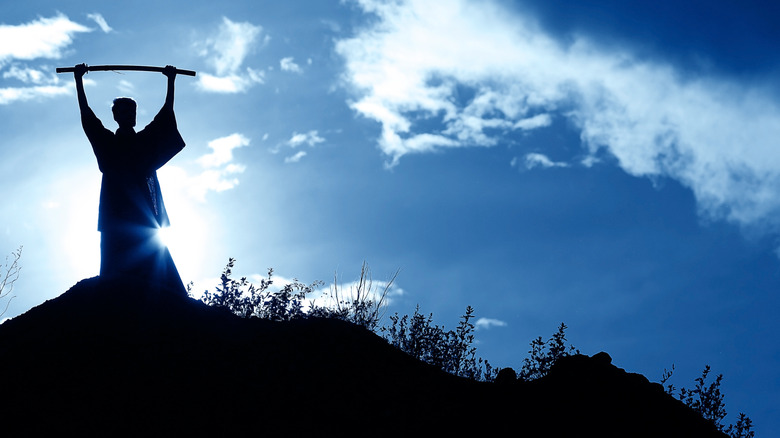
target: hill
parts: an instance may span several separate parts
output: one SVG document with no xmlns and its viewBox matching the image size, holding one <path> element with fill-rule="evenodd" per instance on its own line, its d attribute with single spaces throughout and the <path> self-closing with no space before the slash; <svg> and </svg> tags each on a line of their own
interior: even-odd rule
<svg viewBox="0 0 780 438">
<path fill-rule="evenodd" d="M 71 431 L 84 435 L 180 435 L 253 436 L 284 433 L 293 436 L 335 433 L 342 435 L 393 435 L 410 432 L 430 433 L 436 436 L 498 433 L 518 436 L 725 437 L 688 408 L 642 376 L 617 368 L 605 352 L 590 357 L 577 355 L 560 360 L 546 377 L 529 383 L 484 383 L 461 379 L 414 360 L 368 330 L 334 319 L 310 319 L 288 322 L 242 319 L 194 300 L 126 283 L 108 283 L 95 278 L 81 281 L 64 294 L 0 325 L 0 413 L 2 430 L 25 430 L 25 435 Z"/>
</svg>

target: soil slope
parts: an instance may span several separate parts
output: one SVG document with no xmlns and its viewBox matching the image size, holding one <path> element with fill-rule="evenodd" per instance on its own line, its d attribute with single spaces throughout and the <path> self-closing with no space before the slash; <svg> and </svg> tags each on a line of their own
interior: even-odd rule
<svg viewBox="0 0 780 438">
<path fill-rule="evenodd" d="M 215 436 L 308 435 L 387 436 L 410 432 L 460 436 L 471 433 L 519 436 L 688 437 L 724 437 L 696 414 L 642 376 L 615 367 L 605 352 L 590 357 L 577 355 L 559 361 L 547 377 L 531 383 L 479 383 L 456 378 L 410 358 L 370 331 L 336 320 L 312 319 L 285 323 L 239 318 L 196 301 L 126 283 L 107 283 L 95 278 L 81 281 L 64 294 L 0 325 L 0 410 L 2 430 L 30 434 L 73 431 L 82 435 L 121 436 L 134 434 Z"/>
</svg>

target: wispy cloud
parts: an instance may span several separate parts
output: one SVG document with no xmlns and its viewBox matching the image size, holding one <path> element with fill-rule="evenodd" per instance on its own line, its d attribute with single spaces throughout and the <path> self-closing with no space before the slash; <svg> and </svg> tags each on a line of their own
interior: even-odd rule
<svg viewBox="0 0 780 438">
<path fill-rule="evenodd" d="M 421 153 L 443 148 L 495 145 L 501 132 L 537 129 L 551 124 L 547 110 L 524 95 L 530 91 L 515 83 L 514 72 L 505 70 L 515 47 L 511 47 L 511 36 L 504 33 L 515 28 L 515 23 L 504 27 L 508 21 L 488 3 L 473 4 L 466 1 L 425 2 L 416 0 L 391 2 L 365 0 L 359 2 L 365 11 L 376 14 L 380 19 L 373 27 L 363 30 L 354 38 L 338 41 L 336 49 L 346 60 L 346 81 L 359 97 L 350 104 L 358 112 L 381 123 L 382 129 L 379 146 L 391 159 L 389 165 L 396 165 L 402 156 L 412 153 Z M 442 126 L 435 131 L 419 129 L 415 124 L 422 121 L 428 126 L 431 120 L 438 120 Z M 466 101 L 459 95 L 464 92 L 474 95 Z M 498 26 L 493 26 L 492 19 L 498 19 Z"/>
<path fill-rule="evenodd" d="M 295 63 L 293 57 L 286 57 L 280 60 L 280 67 L 283 71 L 287 71 L 297 73 L 301 73 L 302 71 L 301 67 Z"/>
<path fill-rule="evenodd" d="M 294 149 L 307 144 L 310 147 L 314 147 L 318 144 L 327 141 L 319 135 L 317 130 L 312 130 L 304 133 L 293 132 L 292 136 L 281 146 L 275 147 L 272 152 L 277 153 L 281 147 L 285 145 Z M 306 151 L 298 151 L 294 154 L 283 159 L 285 163 L 297 163 L 308 154 Z"/>
<path fill-rule="evenodd" d="M 506 322 L 497 319 L 487 318 L 478 318 L 475 323 L 475 327 L 478 329 L 489 329 L 493 327 L 503 327 L 508 326 Z"/>
<path fill-rule="evenodd" d="M 223 166 L 233 161 L 233 149 L 247 146 L 251 143 L 249 139 L 240 133 L 235 133 L 228 136 L 215 139 L 209 142 L 208 146 L 213 152 L 202 156 L 198 159 L 198 163 L 205 168 L 213 168 Z"/>
<path fill-rule="evenodd" d="M 307 155 L 307 152 L 303 151 L 298 151 L 297 153 L 291 156 L 286 157 L 284 160 L 285 163 L 296 163 L 300 161 L 301 159 Z"/>
<path fill-rule="evenodd" d="M 120 80 L 117 85 L 118 90 L 122 93 L 126 95 L 131 95 L 135 93 L 136 91 L 135 86 L 130 81 L 124 80 Z"/>
<path fill-rule="evenodd" d="M 198 81 L 198 86 L 205 91 L 225 93 L 235 93 L 245 91 L 256 84 L 264 83 L 264 72 L 250 68 L 241 68 L 245 60 L 258 46 L 266 44 L 269 40 L 268 36 L 263 37 L 263 27 L 246 22 L 234 22 L 224 16 L 222 22 L 214 35 L 199 44 L 201 56 L 205 57 L 214 70 L 216 74 L 200 73 Z"/>
<path fill-rule="evenodd" d="M 91 29 L 69 19 L 62 13 L 49 18 L 42 17 L 27 23 L 16 25 L 0 24 L 0 69 L 10 64 L 9 68 L 1 74 L 4 82 L 0 88 L 0 105 L 6 105 L 15 102 L 66 95 L 71 92 L 70 87 L 60 83 L 53 73 L 45 73 L 41 70 L 24 65 L 24 61 L 32 61 L 40 58 L 47 59 L 58 59 L 66 54 L 77 33 L 91 32 Z M 6 80 L 11 82 L 6 84 Z M 23 85 L 19 86 L 20 81 Z"/>
<path fill-rule="evenodd" d="M 61 96 L 70 94 L 71 92 L 69 88 L 65 86 L 36 86 L 34 87 L 18 87 L 0 88 L 0 105 L 3 105 L 18 101 L 26 101 L 40 98 Z"/>
<path fill-rule="evenodd" d="M 543 154 L 537 153 L 530 153 L 525 155 L 524 159 L 522 163 L 526 169 L 532 169 L 536 167 L 548 168 L 561 167 L 569 167 L 569 164 L 565 162 L 556 162 L 551 160 L 550 158 Z M 518 166 L 521 164 L 516 157 L 511 163 L 512 167 Z"/>
<path fill-rule="evenodd" d="M 628 174 L 639 176 L 674 178 L 694 191 L 702 213 L 746 225 L 768 224 L 780 228 L 780 190 L 780 107 L 770 96 L 771 84 L 739 83 L 724 78 L 697 76 L 658 61 L 642 60 L 621 49 L 599 47 L 581 35 L 562 42 L 542 30 L 532 19 L 487 0 L 400 0 L 396 1 L 358 0 L 357 5 L 378 18 L 352 38 L 337 41 L 337 50 L 346 61 L 345 81 L 356 97 L 350 104 L 355 111 L 382 124 L 379 146 L 395 166 L 404 155 L 445 148 L 495 145 L 509 131 L 549 127 L 552 116 L 565 118 L 581 132 L 583 162 L 593 163 L 598 155 L 611 154 Z M 545 160 L 532 156 L 532 162 L 544 166 Z"/>
<path fill-rule="evenodd" d="M 40 84 L 54 81 L 55 78 L 51 75 L 48 75 L 39 70 L 27 67 L 21 67 L 17 65 L 12 65 L 8 71 L 3 72 L 2 77 L 6 79 L 12 78 L 20 81 L 24 83 Z"/>
<path fill-rule="evenodd" d="M 325 139 L 319 136 L 317 130 L 312 130 L 306 133 L 300 133 L 294 132 L 290 139 L 286 142 L 289 146 L 294 148 L 305 144 L 311 147 L 316 145 L 325 141 Z"/>
<path fill-rule="evenodd" d="M 62 57 L 67 47 L 72 44 L 74 36 L 78 33 L 91 32 L 89 28 L 78 23 L 72 21 L 62 13 L 50 18 L 41 17 L 28 23 L 17 25 L 0 24 L 0 41 L 4 41 L 0 46 L 0 66 L 13 59 L 24 60 L 32 60 L 38 58 L 58 59 Z"/>
<path fill-rule="evenodd" d="M 108 33 L 114 30 L 109 26 L 107 22 L 101 14 L 97 13 L 92 13 L 87 15 L 87 17 L 95 22 L 100 28 L 104 33 Z"/>
<path fill-rule="evenodd" d="M 174 165 L 167 165 L 159 171 L 160 178 L 165 180 L 166 187 L 170 185 L 175 191 L 186 193 L 189 197 L 201 202 L 205 201 L 207 192 L 220 192 L 232 189 L 239 184 L 238 175 L 244 172 L 246 167 L 234 161 L 233 150 L 250 145 L 250 139 L 239 133 L 235 133 L 228 136 L 218 138 L 207 143 L 212 152 L 203 155 L 196 160 L 201 169 L 197 174 L 191 176 L 183 169 Z"/>
<path fill-rule="evenodd" d="M 255 84 L 260 84 L 264 83 L 264 73 L 261 71 L 256 71 L 247 67 L 245 72 L 241 74 L 234 74 L 223 76 L 215 76 L 208 73 L 201 73 L 197 84 L 201 90 L 222 93 L 237 93 L 245 91 Z"/>
</svg>

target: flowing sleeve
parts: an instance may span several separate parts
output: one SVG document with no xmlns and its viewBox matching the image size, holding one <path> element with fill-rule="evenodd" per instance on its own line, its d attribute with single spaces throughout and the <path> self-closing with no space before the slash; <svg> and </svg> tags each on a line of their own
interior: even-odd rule
<svg viewBox="0 0 780 438">
<path fill-rule="evenodd" d="M 184 148 L 185 143 L 178 130 L 175 116 L 173 110 L 163 108 L 155 117 L 151 123 L 145 127 L 143 131 L 138 134 L 143 134 L 143 142 L 147 148 L 147 153 L 150 160 L 149 164 L 152 170 L 157 170 L 165 164 L 174 156 Z"/>
</svg>

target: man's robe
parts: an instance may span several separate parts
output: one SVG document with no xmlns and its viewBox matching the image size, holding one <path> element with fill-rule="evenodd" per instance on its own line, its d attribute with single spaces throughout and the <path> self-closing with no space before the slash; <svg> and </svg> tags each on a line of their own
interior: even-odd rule
<svg viewBox="0 0 780 438">
<path fill-rule="evenodd" d="M 177 128 L 173 110 L 164 107 L 149 125 L 139 132 L 125 132 L 121 129 L 116 133 L 106 129 L 90 108 L 82 112 L 82 124 L 95 154 L 100 169 L 103 174 L 100 197 L 98 227 L 101 232 L 101 277 L 141 280 L 158 288 L 172 290 L 180 294 L 187 294 L 168 250 L 159 240 L 157 230 L 170 224 L 163 200 L 156 171 L 182 150 L 185 144 Z"/>
<path fill-rule="evenodd" d="M 155 172 L 186 146 L 177 128 L 175 117 L 172 110 L 163 108 L 149 125 L 137 133 L 119 131 L 115 133 L 105 128 L 91 109 L 82 114 L 82 124 L 96 156 L 99 168 L 103 174 L 100 197 L 98 225 L 98 230 L 103 231 L 130 226 L 138 226 L 156 228 L 168 226 L 169 222 L 156 173 Z"/>
</svg>

